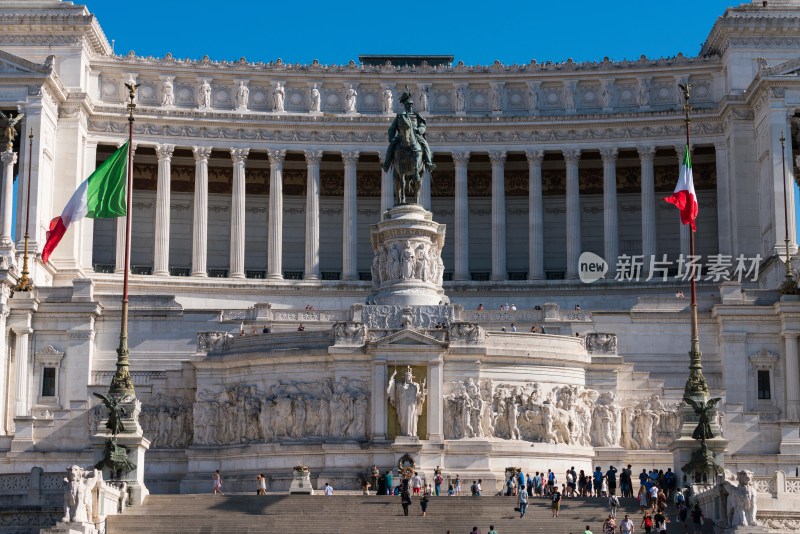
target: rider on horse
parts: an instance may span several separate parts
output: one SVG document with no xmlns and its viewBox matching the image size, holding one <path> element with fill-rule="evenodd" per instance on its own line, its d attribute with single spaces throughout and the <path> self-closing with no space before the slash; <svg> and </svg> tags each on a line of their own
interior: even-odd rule
<svg viewBox="0 0 800 534">
<path fill-rule="evenodd" d="M 406 131 L 412 133 L 411 138 L 407 140 L 413 145 L 417 145 L 421 149 L 422 153 L 423 163 L 427 171 L 431 172 L 435 167 L 432 161 L 432 154 L 425 136 L 427 126 L 424 118 L 413 110 L 414 104 L 410 91 L 404 91 L 400 98 L 400 102 L 405 106 L 405 112 L 397 114 L 388 131 L 390 142 L 382 168 L 388 172 L 393 162 L 395 148 L 403 139 L 402 131 Z M 404 128 L 401 128 L 400 122 L 404 123 Z"/>
</svg>

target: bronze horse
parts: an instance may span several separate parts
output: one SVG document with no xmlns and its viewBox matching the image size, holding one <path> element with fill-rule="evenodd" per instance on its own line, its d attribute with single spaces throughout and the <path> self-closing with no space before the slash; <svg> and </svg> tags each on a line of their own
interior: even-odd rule
<svg viewBox="0 0 800 534">
<path fill-rule="evenodd" d="M 394 149 L 393 168 L 394 188 L 398 205 L 420 202 L 420 192 L 424 167 L 422 148 L 415 136 L 410 123 L 405 120 L 398 120 L 399 140 Z M 407 201 L 410 196 L 411 202 Z"/>
</svg>

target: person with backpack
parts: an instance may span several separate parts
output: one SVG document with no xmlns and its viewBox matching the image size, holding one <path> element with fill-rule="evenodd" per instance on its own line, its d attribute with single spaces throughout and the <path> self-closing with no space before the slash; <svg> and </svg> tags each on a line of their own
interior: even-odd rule
<svg viewBox="0 0 800 534">
<path fill-rule="evenodd" d="M 440 472 L 437 472 L 434 477 L 434 487 L 435 495 L 440 497 L 441 487 L 444 479 Z"/>
<path fill-rule="evenodd" d="M 401 503 L 405 516 L 408 516 L 409 508 L 412 502 L 411 497 L 408 491 L 404 491 L 401 495 Z"/>
<path fill-rule="evenodd" d="M 645 529 L 645 534 L 651 534 L 653 526 L 653 520 L 650 515 L 649 511 L 645 511 L 645 514 L 642 521 L 640 526 Z"/>
<path fill-rule="evenodd" d="M 552 495 L 554 491 L 558 489 L 557 486 L 557 479 L 554 472 L 548 469 L 547 482 L 547 491 L 549 495 Z"/>
<path fill-rule="evenodd" d="M 427 495 L 424 495 L 420 501 L 421 510 L 422 512 L 422 516 L 424 517 L 426 516 L 427 508 L 429 503 L 429 499 Z"/>
<path fill-rule="evenodd" d="M 609 502 L 610 516 L 616 519 L 617 515 L 617 511 L 620 503 L 618 497 L 613 494 L 609 498 Z"/>
<path fill-rule="evenodd" d="M 526 491 L 520 490 L 518 497 L 518 506 L 520 514 L 520 518 L 524 517 L 526 512 L 528 500 L 528 495 Z"/>
<path fill-rule="evenodd" d="M 554 518 L 558 517 L 560 508 L 561 498 L 561 494 L 557 486 L 553 485 L 552 487 L 551 500 L 551 505 L 552 517 Z"/>
<path fill-rule="evenodd" d="M 476 481 L 473 481 L 470 490 L 471 488 L 471 494 L 473 497 L 478 496 L 477 483 Z"/>
</svg>

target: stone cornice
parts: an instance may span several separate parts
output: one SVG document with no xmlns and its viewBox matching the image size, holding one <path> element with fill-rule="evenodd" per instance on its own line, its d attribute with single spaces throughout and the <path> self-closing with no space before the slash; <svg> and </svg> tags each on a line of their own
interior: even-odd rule
<svg viewBox="0 0 800 534">
<path fill-rule="evenodd" d="M 244 57 L 237 61 L 214 61 L 205 56 L 202 60 L 178 59 L 169 54 L 162 58 L 136 56 L 134 52 L 123 55 L 97 58 L 93 63 L 93 67 L 101 69 L 116 68 L 129 71 L 133 68 L 143 71 L 151 69 L 162 71 L 169 67 L 171 73 L 184 71 L 188 74 L 195 75 L 200 72 L 238 73 L 269 73 L 282 75 L 312 77 L 316 75 L 331 74 L 359 76 L 372 73 L 382 75 L 402 74 L 404 82 L 409 76 L 426 78 L 445 76 L 454 83 L 458 82 L 458 75 L 462 75 L 468 79 L 477 74 L 489 78 L 502 77 L 512 74 L 555 73 L 561 75 L 586 73 L 593 76 L 624 72 L 626 76 L 645 75 L 649 77 L 654 75 L 654 69 L 669 68 L 676 70 L 696 69 L 697 67 L 718 69 L 721 65 L 720 57 L 688 57 L 681 54 L 667 58 L 649 59 L 643 56 L 637 60 L 609 61 L 577 62 L 571 61 L 538 63 L 534 60 L 527 64 L 506 65 L 498 61 L 491 65 L 479 65 L 469 66 L 460 61 L 456 65 L 439 67 L 427 66 L 416 67 L 387 65 L 378 66 L 360 65 L 352 61 L 346 65 L 323 65 L 316 61 L 309 64 L 285 63 L 280 59 L 270 62 L 248 62 Z"/>
<path fill-rule="evenodd" d="M 38 38 L 42 44 L 53 44 L 57 45 L 74 44 L 85 38 L 87 48 L 92 54 L 106 55 L 111 53 L 111 47 L 95 16 L 89 13 L 85 6 L 62 3 L 52 8 L 45 8 L 17 9 L 0 12 L 0 27 L 4 27 L 2 44 L 15 44 L 21 42 L 26 42 L 30 43 L 32 38 Z M 17 32 L 25 34 L 20 36 Z"/>
<path fill-rule="evenodd" d="M 738 7 L 727 9 L 724 15 L 718 19 L 701 49 L 700 55 L 722 56 L 730 45 L 742 45 L 742 39 L 756 40 L 783 39 L 792 34 L 800 38 L 800 10 L 795 6 L 783 6 L 763 7 L 756 4 L 744 4 Z"/>
</svg>

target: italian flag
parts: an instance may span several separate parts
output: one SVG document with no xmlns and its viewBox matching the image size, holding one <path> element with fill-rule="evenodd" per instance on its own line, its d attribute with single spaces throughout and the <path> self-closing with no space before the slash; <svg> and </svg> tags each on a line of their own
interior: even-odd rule
<svg viewBox="0 0 800 534">
<path fill-rule="evenodd" d="M 681 224 L 691 224 L 692 231 L 696 231 L 696 219 L 699 211 L 696 193 L 694 189 L 690 152 L 687 144 L 685 151 L 684 162 L 681 166 L 679 179 L 676 187 L 672 195 L 664 198 L 665 201 L 674 205 L 680 210 Z"/>
<path fill-rule="evenodd" d="M 51 254 L 61 240 L 71 224 L 85 217 L 96 218 L 114 218 L 126 215 L 126 189 L 128 142 L 126 142 L 96 169 L 78 188 L 68 202 L 60 216 L 53 219 L 50 224 L 42 254 L 42 261 L 47 262 Z"/>
</svg>

